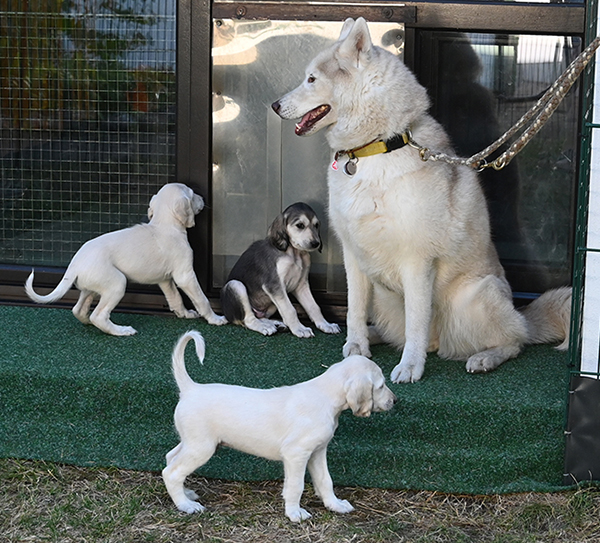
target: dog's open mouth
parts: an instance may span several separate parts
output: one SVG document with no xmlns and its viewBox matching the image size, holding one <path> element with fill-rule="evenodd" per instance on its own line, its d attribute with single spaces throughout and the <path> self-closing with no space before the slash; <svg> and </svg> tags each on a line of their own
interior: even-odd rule
<svg viewBox="0 0 600 543">
<path fill-rule="evenodd" d="M 328 114 L 331 109 L 329 105 L 324 104 L 317 107 L 305 114 L 300 121 L 296 124 L 295 129 L 295 134 L 299 136 L 306 135 L 316 123 Z"/>
</svg>

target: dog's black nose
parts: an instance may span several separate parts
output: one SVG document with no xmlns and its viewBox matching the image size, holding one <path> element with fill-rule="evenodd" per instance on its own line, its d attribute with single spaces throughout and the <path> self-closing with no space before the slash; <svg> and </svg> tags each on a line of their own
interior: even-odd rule
<svg viewBox="0 0 600 543">
<path fill-rule="evenodd" d="M 275 113 L 278 113 L 280 109 L 281 105 L 279 101 L 275 101 L 271 106 Z"/>
</svg>

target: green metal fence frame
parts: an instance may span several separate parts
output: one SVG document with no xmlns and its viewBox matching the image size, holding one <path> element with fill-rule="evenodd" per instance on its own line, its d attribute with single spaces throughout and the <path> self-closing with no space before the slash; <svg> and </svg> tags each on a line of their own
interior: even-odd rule
<svg viewBox="0 0 600 543">
<path fill-rule="evenodd" d="M 572 314 L 571 319 L 569 357 L 570 366 L 573 374 L 580 374 L 581 348 L 581 335 L 584 293 L 585 289 L 585 259 L 589 250 L 587 246 L 587 232 L 589 197 L 589 182 L 591 166 L 591 147 L 592 131 L 600 126 L 593 123 L 593 110 L 595 59 L 591 59 L 582 76 L 583 91 L 582 96 L 582 112 L 579 181 L 577 199 L 576 225 L 574 246 Z M 598 4 L 597 0 L 587 0 L 586 7 L 586 24 L 585 45 L 589 44 L 596 36 Z"/>
</svg>

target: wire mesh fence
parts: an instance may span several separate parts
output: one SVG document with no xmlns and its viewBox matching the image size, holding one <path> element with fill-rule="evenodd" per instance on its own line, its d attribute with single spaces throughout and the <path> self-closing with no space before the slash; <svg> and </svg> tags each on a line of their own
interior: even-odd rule
<svg viewBox="0 0 600 543">
<path fill-rule="evenodd" d="M 149 199 L 161 185 L 174 179 L 175 99 L 175 5 L 163 0 L 0 0 L 0 264 L 63 266 L 68 262 L 81 243 L 102 233 L 131 225 L 144 219 Z"/>
</svg>

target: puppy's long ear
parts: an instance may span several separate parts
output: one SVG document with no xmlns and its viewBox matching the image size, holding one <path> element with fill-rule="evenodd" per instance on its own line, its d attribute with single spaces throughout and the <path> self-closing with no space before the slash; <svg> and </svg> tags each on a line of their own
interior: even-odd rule
<svg viewBox="0 0 600 543">
<path fill-rule="evenodd" d="M 282 251 L 286 251 L 290 243 L 289 236 L 287 232 L 285 215 L 281 212 L 275 219 L 270 226 L 267 233 L 267 239 L 277 248 Z"/>
<path fill-rule="evenodd" d="M 151 220 L 154 214 L 154 206 L 156 199 L 156 195 L 153 195 L 150 201 L 149 206 L 147 211 L 148 219 Z"/>
<path fill-rule="evenodd" d="M 182 196 L 176 201 L 173 212 L 176 218 L 186 229 L 195 226 L 195 215 L 192 204 L 191 200 L 186 196 Z"/>
<path fill-rule="evenodd" d="M 372 42 L 365 18 L 359 17 L 356 21 L 343 40 L 339 50 L 341 56 L 351 62 L 354 67 L 359 67 L 367 63 L 370 58 L 372 46 Z M 344 30 L 343 28 L 342 35 Z"/>
<path fill-rule="evenodd" d="M 353 375 L 347 382 L 345 388 L 346 400 L 354 415 L 360 417 L 369 417 L 373 409 L 373 382 L 368 374 Z"/>
</svg>

